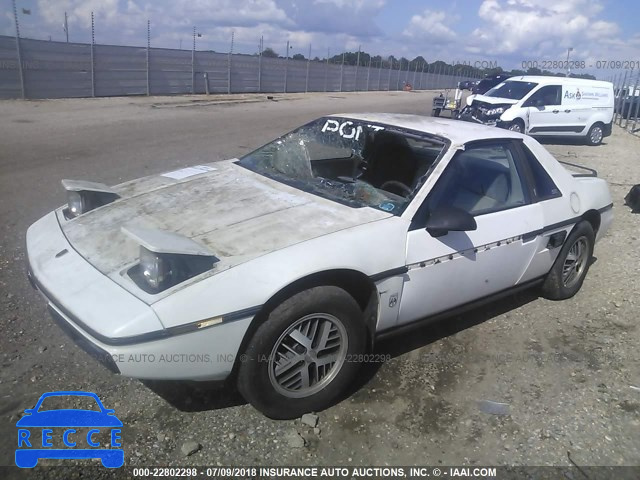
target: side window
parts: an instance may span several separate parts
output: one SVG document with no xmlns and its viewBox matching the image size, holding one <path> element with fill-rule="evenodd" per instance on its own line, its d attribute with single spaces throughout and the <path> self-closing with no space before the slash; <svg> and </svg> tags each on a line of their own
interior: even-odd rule
<svg viewBox="0 0 640 480">
<path fill-rule="evenodd" d="M 490 213 L 519 206 L 528 203 L 521 177 L 514 160 L 515 155 L 510 146 L 503 144 L 484 144 L 476 146 L 467 146 L 466 150 L 457 153 L 447 167 L 438 181 L 428 199 L 429 211 L 441 207 L 456 207 L 475 215 Z"/>
<path fill-rule="evenodd" d="M 527 102 L 527 106 L 538 106 L 536 105 L 547 106 L 560 105 L 562 98 L 562 90 L 561 86 L 557 85 L 549 85 L 543 87 L 537 91 L 531 96 Z"/>
<path fill-rule="evenodd" d="M 532 183 L 532 188 L 535 199 L 539 201 L 554 198 L 561 196 L 561 193 L 549 175 L 529 149 L 523 143 L 522 147 L 525 154 L 525 158 L 531 173 Z"/>
</svg>

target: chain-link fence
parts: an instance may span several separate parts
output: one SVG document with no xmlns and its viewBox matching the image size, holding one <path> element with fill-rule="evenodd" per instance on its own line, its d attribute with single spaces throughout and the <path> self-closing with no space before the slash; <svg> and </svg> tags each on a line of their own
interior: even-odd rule
<svg viewBox="0 0 640 480">
<path fill-rule="evenodd" d="M 613 123 L 636 135 L 640 135 L 640 125 L 638 121 L 638 117 L 640 113 L 640 71 L 626 70 L 606 79 L 614 84 L 614 96 L 615 100 L 614 107 L 614 118 Z"/>
</svg>

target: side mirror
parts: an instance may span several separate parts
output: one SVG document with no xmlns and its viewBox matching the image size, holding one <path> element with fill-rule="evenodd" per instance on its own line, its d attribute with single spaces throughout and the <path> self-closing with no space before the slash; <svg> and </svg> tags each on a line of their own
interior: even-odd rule
<svg viewBox="0 0 640 480">
<path fill-rule="evenodd" d="M 432 211 L 426 225 L 427 232 L 433 237 L 437 237 L 445 235 L 450 231 L 472 231 L 477 229 L 477 225 L 475 219 L 472 215 L 465 211 L 455 207 L 443 207 Z"/>
</svg>

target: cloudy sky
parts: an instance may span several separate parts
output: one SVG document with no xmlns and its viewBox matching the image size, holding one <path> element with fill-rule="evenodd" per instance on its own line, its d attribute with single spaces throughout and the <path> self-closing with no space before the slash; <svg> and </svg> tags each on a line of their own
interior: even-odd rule
<svg viewBox="0 0 640 480">
<path fill-rule="evenodd" d="M 590 64 L 602 59 L 640 60 L 640 37 L 637 0 L 251 0 L 16 0 L 22 37 L 64 41 L 63 23 L 64 11 L 68 12 L 70 41 L 90 42 L 90 13 L 96 13 L 96 43 L 146 45 L 146 20 L 151 20 L 152 46 L 190 49 L 192 26 L 202 35 L 197 41 L 197 49 L 228 51 L 232 30 L 235 34 L 235 52 L 256 53 L 260 36 L 264 36 L 265 44 L 283 56 L 287 39 L 293 47 L 291 53 L 307 54 L 311 43 L 313 56 L 325 57 L 329 48 L 332 54 L 346 50 L 356 51 L 359 47 L 373 54 L 404 56 L 411 59 L 420 54 L 429 61 L 440 60 L 465 62 L 480 60 L 497 61 L 504 69 L 520 68 L 523 60 L 564 60 L 569 46 L 574 48 L 571 59 L 584 59 Z M 12 0 L 1 0 L 5 6 L 0 25 L 0 34 L 14 35 Z"/>
</svg>

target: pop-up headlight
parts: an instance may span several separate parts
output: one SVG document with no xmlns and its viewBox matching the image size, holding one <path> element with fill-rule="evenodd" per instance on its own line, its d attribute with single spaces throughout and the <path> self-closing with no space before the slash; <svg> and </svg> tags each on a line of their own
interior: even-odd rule
<svg viewBox="0 0 640 480">
<path fill-rule="evenodd" d="M 158 293 L 193 277 L 212 269 L 215 262 L 220 261 L 210 251 L 196 242 L 186 237 L 166 231 L 131 226 L 122 228 L 123 232 L 138 242 L 140 246 L 139 262 L 127 271 L 130 278 L 142 289 L 148 293 L 154 294 Z"/>
<path fill-rule="evenodd" d="M 68 208 L 64 211 L 66 218 L 73 218 L 106 204 L 110 203 L 119 198 L 119 195 L 109 187 L 103 184 L 92 182 L 62 179 L 62 185 L 67 190 L 68 200 Z"/>
</svg>

